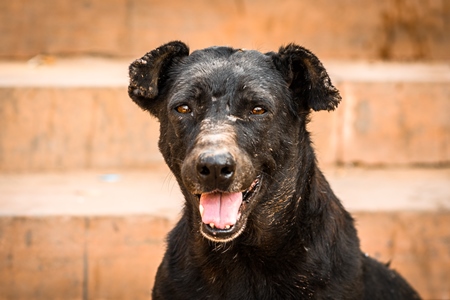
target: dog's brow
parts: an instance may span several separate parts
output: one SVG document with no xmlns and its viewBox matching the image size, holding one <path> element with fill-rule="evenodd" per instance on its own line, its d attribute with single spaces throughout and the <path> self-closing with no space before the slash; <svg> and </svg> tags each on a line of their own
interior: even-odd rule
<svg viewBox="0 0 450 300">
<path fill-rule="evenodd" d="M 208 76 L 219 71 L 224 69 L 228 64 L 228 61 L 227 61 L 223 59 L 217 59 L 212 63 L 208 61 L 209 62 L 199 62 L 194 65 L 193 65 L 191 70 L 194 72 L 193 76 L 195 77 L 204 76 Z"/>
<path fill-rule="evenodd" d="M 192 65 L 189 71 L 189 77 L 193 78 L 202 77 L 208 77 L 215 73 L 224 72 L 227 68 L 231 73 L 235 75 L 243 75 L 247 74 L 242 62 L 237 61 L 233 61 L 228 58 L 215 58 L 214 60 L 210 60 L 198 62 Z"/>
</svg>

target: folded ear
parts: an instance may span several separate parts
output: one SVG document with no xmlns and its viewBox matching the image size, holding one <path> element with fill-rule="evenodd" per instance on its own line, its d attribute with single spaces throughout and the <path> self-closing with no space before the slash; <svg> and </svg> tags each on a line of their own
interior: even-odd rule
<svg viewBox="0 0 450 300">
<path fill-rule="evenodd" d="M 294 95 L 294 100 L 304 109 L 312 109 L 316 111 L 323 110 L 334 110 L 338 105 L 341 100 L 339 92 L 332 84 L 328 74 L 319 59 L 311 52 L 304 48 L 294 44 L 289 44 L 288 46 L 280 48 L 278 53 L 271 53 L 274 62 L 277 68 L 283 75 Z"/>
<path fill-rule="evenodd" d="M 142 108 L 149 111 L 155 115 L 157 114 L 156 111 L 157 104 L 155 100 L 163 88 L 169 76 L 168 71 L 171 66 L 182 58 L 189 55 L 189 49 L 184 43 L 177 41 L 173 41 L 161 46 L 158 48 L 148 53 L 141 58 L 134 61 L 129 67 L 129 73 L 130 81 L 128 91 L 130 98 Z"/>
</svg>

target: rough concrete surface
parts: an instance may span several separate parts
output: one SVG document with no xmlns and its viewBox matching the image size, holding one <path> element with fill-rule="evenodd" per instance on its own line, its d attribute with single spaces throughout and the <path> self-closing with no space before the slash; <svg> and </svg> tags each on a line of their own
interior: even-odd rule
<svg viewBox="0 0 450 300">
<path fill-rule="evenodd" d="M 156 142 L 159 134 L 157 121 L 132 103 L 127 94 L 127 69 L 129 61 L 84 58 L 80 59 L 59 59 L 41 64 L 13 62 L 0 62 L 0 172 L 68 170 L 90 168 L 143 167 L 162 160 Z M 333 81 L 340 90 L 343 99 L 336 112 L 313 112 L 310 129 L 320 162 L 324 164 L 403 165 L 449 165 L 450 158 L 450 65 L 445 63 L 423 63 L 407 64 L 395 63 L 341 62 L 325 62 Z"/>
<path fill-rule="evenodd" d="M 182 207 L 183 198 L 175 179 L 166 166 L 156 164 L 152 169 L 132 170 L 120 170 L 116 172 L 101 170 L 70 172 L 7 174 L 0 174 L 0 216 L 37 216 L 60 215 L 66 216 L 119 215 L 137 215 L 141 214 L 165 217 L 172 220 L 176 219 Z M 325 174 L 335 193 L 350 211 L 423 211 L 436 212 L 450 210 L 450 169 L 404 168 L 386 169 L 338 168 L 325 168 Z"/>
<path fill-rule="evenodd" d="M 368 0 L 358 1 L 308 0 L 300 1 L 292 0 L 226 1 L 192 0 L 188 2 L 179 0 L 122 0 L 100 1 L 87 0 L 83 2 L 47 0 L 38 2 L 2 1 L 0 5 L 0 57 L 29 58 L 39 54 L 137 56 L 169 40 L 179 39 L 187 42 L 194 48 L 201 48 L 212 45 L 230 44 L 242 48 L 275 49 L 289 42 L 297 42 L 311 49 L 322 58 L 347 59 L 361 58 L 370 59 L 413 60 L 417 59 L 438 60 L 450 59 L 448 48 L 450 44 L 449 27 L 450 6 L 447 0 Z"/>
<path fill-rule="evenodd" d="M 86 171 L 15 174 L 0 174 L 0 299 L 148 299 L 156 270 L 164 251 L 164 237 L 179 217 L 183 202 L 177 183 L 165 165 L 155 165 L 152 169 L 130 170 L 96 170 Z M 425 299 L 450 299 L 450 169 L 398 169 L 324 168 L 325 174 L 335 192 L 355 218 L 363 251 L 384 262 L 392 261 L 391 265 L 406 277 L 418 290 Z"/>
</svg>

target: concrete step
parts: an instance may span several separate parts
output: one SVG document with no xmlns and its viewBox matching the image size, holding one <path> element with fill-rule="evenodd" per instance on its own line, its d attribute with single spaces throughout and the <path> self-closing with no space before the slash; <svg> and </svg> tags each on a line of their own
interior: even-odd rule
<svg viewBox="0 0 450 300">
<path fill-rule="evenodd" d="M 444 165 L 450 163 L 450 64 L 420 64 L 345 62 L 329 62 L 328 67 L 332 78 L 341 92 L 344 101 L 334 113 L 320 112 L 314 114 L 311 131 L 320 156 L 325 163 L 359 164 L 372 166 L 381 165 Z"/>
<path fill-rule="evenodd" d="M 224 2 L 220 1 L 196 0 L 189 1 L 175 0 L 166 1 L 132 0 L 97 1 L 87 0 L 83 2 L 46 0 L 34 3 L 11 1 L 4 1 L 0 6 L 0 57 L 15 58 L 27 58 L 40 54 L 55 54 L 78 55 L 95 54 L 115 56 L 138 56 L 163 43 L 177 39 L 188 42 L 193 49 L 226 44 L 244 48 L 256 48 L 266 51 L 272 51 L 289 42 L 297 42 L 313 50 L 322 58 L 337 59 L 431 59 L 435 60 L 450 59 L 450 45 L 449 30 L 450 6 L 447 1 L 424 0 L 420 1 L 374 0 L 353 1 L 313 0 L 298 1 L 294 0 L 279 1 L 271 0 Z"/>
<path fill-rule="evenodd" d="M 179 217 L 183 200 L 173 176 L 164 165 L 156 165 L 149 169 L 127 170 L 94 170 L 63 173 L 59 172 L 18 174 L 0 174 L 0 299 L 148 299 L 156 270 L 164 251 L 164 238 Z M 424 299 L 450 299 L 450 169 L 401 169 L 325 168 L 324 172 L 337 195 L 354 215 L 364 251 L 382 261 L 392 261 L 391 266 L 404 275 L 418 290 Z"/>
<path fill-rule="evenodd" d="M 40 171 L 45 170 L 70 170 L 92 168 L 125 168 L 146 167 L 162 160 L 157 148 L 158 123 L 146 113 L 141 111 L 127 96 L 127 68 L 130 61 L 93 58 L 63 59 L 43 57 L 29 62 L 0 62 L 0 172 Z M 324 61 L 325 65 L 344 98 L 336 112 L 314 112 L 310 128 L 321 164 L 398 165 L 446 165 L 450 163 L 450 64 L 444 63 L 399 63 Z"/>
<path fill-rule="evenodd" d="M 94 167 L 110 167 L 147 166 L 155 161 L 162 161 L 157 148 L 158 124 L 149 115 L 140 111 L 127 96 L 127 61 L 92 59 L 82 59 L 57 61 L 53 64 L 36 65 L 28 63 L 2 63 L 0 69 L 0 118 L 1 122 L 0 135 L 0 171 L 53 170 L 80 169 Z"/>
</svg>

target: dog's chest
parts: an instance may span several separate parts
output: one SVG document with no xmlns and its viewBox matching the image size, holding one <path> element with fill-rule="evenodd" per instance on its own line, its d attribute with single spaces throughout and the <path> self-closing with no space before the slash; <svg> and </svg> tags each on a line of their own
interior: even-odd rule
<svg viewBox="0 0 450 300">
<path fill-rule="evenodd" d="M 316 280 L 309 277 L 301 270 L 301 267 L 294 264 L 275 263 L 266 261 L 249 259 L 246 260 L 241 260 L 237 259 L 229 261 L 226 265 L 214 265 L 210 266 L 206 269 L 199 270 L 203 278 L 203 282 L 198 282 L 198 288 L 204 292 L 205 297 L 211 297 L 215 299 L 314 299 L 314 290 L 311 282 Z"/>
</svg>

